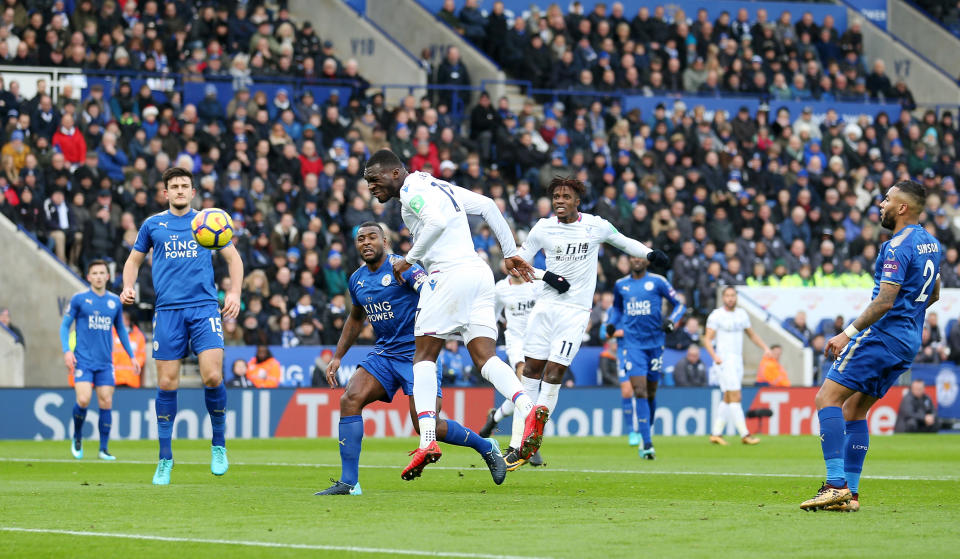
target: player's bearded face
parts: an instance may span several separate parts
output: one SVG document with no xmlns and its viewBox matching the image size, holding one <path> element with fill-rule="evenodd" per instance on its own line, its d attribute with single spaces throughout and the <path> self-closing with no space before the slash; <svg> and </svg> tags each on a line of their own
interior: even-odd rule
<svg viewBox="0 0 960 559">
<path fill-rule="evenodd" d="M 630 258 L 631 271 L 638 273 L 645 271 L 647 268 L 648 261 L 644 258 L 635 257 Z"/>
<path fill-rule="evenodd" d="M 356 244 L 358 252 L 364 262 L 369 263 L 378 261 L 384 255 L 384 238 L 375 232 L 366 233 L 374 228 L 370 228 L 365 231 L 358 232 Z"/>
</svg>

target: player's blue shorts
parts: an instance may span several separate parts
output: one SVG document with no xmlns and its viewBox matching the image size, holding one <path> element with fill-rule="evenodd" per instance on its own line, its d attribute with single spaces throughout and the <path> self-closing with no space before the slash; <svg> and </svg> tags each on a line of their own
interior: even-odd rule
<svg viewBox="0 0 960 559">
<path fill-rule="evenodd" d="M 191 350 L 195 355 L 209 349 L 224 349 L 220 308 L 215 302 L 200 306 L 177 309 L 159 309 L 155 311 L 153 323 L 154 332 L 153 357 L 158 360 L 178 360 L 187 356 Z"/>
<path fill-rule="evenodd" d="M 74 372 L 74 379 L 75 383 L 82 382 L 89 382 L 96 386 L 115 386 L 115 382 L 114 369 L 112 364 L 108 365 L 89 366 L 78 362 Z"/>
<path fill-rule="evenodd" d="M 391 402 L 398 388 L 402 390 L 405 395 L 409 396 L 413 395 L 413 363 L 411 358 L 395 358 L 370 352 L 358 366 L 363 368 L 376 378 L 387 394 L 382 400 L 386 402 Z M 440 385 L 441 376 L 438 367 L 437 374 L 438 385 L 437 396 L 442 397 Z"/>
<path fill-rule="evenodd" d="M 912 361 L 899 358 L 887 350 L 881 337 L 867 329 L 848 344 L 839 355 L 831 367 L 826 378 L 853 390 L 878 398 L 882 398 L 896 382 L 900 375 L 908 370 Z"/>
<path fill-rule="evenodd" d="M 663 347 L 645 349 L 625 348 L 619 351 L 618 375 L 621 383 L 631 377 L 646 376 L 648 382 L 659 382 L 662 367 Z"/>
</svg>

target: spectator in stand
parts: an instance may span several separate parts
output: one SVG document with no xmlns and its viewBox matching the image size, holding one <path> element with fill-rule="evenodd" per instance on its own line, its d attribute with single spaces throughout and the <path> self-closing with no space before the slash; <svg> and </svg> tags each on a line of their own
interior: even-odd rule
<svg viewBox="0 0 960 559">
<path fill-rule="evenodd" d="M 60 126 L 53 135 L 52 140 L 52 146 L 60 151 L 63 155 L 65 160 L 70 164 L 72 168 L 76 168 L 84 162 L 87 152 L 87 145 L 83 135 L 75 125 L 75 121 L 72 114 L 68 113 L 61 118 Z"/>
<path fill-rule="evenodd" d="M 247 364 L 246 378 L 255 388 L 275 388 L 279 386 L 283 376 L 282 369 L 280 364 L 270 351 L 268 346 L 264 345 L 257 345 L 256 354 Z"/>
<path fill-rule="evenodd" d="M 113 358 L 114 372 L 116 385 L 123 385 L 138 389 L 142 383 L 142 374 L 137 371 L 142 371 L 146 363 L 146 339 L 143 333 L 133 320 L 130 311 L 125 310 L 122 315 L 124 325 L 127 329 L 130 346 L 133 350 L 139 368 L 133 368 L 133 362 L 124 349 L 115 329 L 113 333 Z"/>
<path fill-rule="evenodd" d="M 790 382 L 787 373 L 780 361 L 782 354 L 782 346 L 774 344 L 770 348 L 770 355 L 762 357 L 757 374 L 756 386 L 790 387 Z"/>
<path fill-rule="evenodd" d="M 920 379 L 914 379 L 911 383 L 909 390 L 903 397 L 897 415 L 895 432 L 902 433 L 936 433 L 940 428 L 940 422 L 936 415 L 936 409 L 930 396 L 926 394 L 924 381 Z"/>
<path fill-rule="evenodd" d="M 682 387 L 703 387 L 707 386 L 708 377 L 706 366 L 701 360 L 700 347 L 696 345 L 691 345 L 687 350 L 683 359 L 675 365 L 673 374 L 675 386 Z"/>
<path fill-rule="evenodd" d="M 19 344 L 25 347 L 25 341 L 21 330 L 12 323 L 9 308 L 0 308 L 0 324 L 7 329 L 13 334 L 14 342 Z"/>
<path fill-rule="evenodd" d="M 461 61 L 459 48 L 455 46 L 448 46 L 444 61 L 438 66 L 436 81 L 437 85 L 456 86 L 467 86 L 471 85 L 470 75 L 466 67 Z M 438 96 L 438 104 L 443 104 L 455 111 L 465 111 L 471 93 L 467 90 L 446 89 L 440 92 Z"/>
<path fill-rule="evenodd" d="M 793 317 L 787 319 L 783 325 L 786 330 L 796 337 L 806 345 L 808 345 L 812 337 L 812 333 L 807 324 L 806 313 L 800 309 Z"/>
</svg>

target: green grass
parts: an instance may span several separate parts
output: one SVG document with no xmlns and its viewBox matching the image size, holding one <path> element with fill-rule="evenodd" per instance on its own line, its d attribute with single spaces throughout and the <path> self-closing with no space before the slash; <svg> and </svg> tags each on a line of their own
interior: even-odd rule
<svg viewBox="0 0 960 559">
<path fill-rule="evenodd" d="M 73 461 L 66 442 L 0 441 L 0 529 L 9 527 L 319 546 L 349 546 L 399 551 L 549 557 L 747 557 L 840 555 L 846 557 L 956 556 L 960 542 L 960 439 L 950 436 L 873 437 L 862 483 L 862 510 L 857 514 L 800 512 L 797 504 L 816 493 L 823 467 L 816 437 L 766 437 L 758 447 L 712 447 L 702 437 L 657 438 L 658 460 L 642 463 L 623 438 L 552 438 L 543 447 L 547 468 L 525 467 L 511 474 L 502 486 L 494 486 L 480 458 L 468 449 L 444 446 L 444 458 L 411 483 L 398 476 L 414 440 L 366 439 L 361 462 L 362 497 L 313 497 L 340 473 L 336 441 L 294 439 L 229 441 L 231 469 L 222 479 L 209 474 L 209 446 L 203 441 L 174 441 L 177 462 L 170 487 L 151 486 L 157 443 L 120 441 L 111 446 L 120 461 L 108 464 L 95 459 L 96 443 L 85 441 L 86 459 Z M 0 557 L 301 557 L 394 557 L 395 553 L 302 548 L 268 548 L 232 543 L 180 542 L 61 534 L 0 531 Z"/>
</svg>

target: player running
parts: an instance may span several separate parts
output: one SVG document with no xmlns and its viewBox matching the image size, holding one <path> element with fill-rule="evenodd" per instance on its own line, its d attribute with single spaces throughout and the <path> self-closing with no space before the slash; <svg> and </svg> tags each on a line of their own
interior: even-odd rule
<svg viewBox="0 0 960 559">
<path fill-rule="evenodd" d="M 92 393 L 92 387 L 96 387 L 99 410 L 98 428 L 100 441 L 98 457 L 103 460 L 116 460 L 107 450 L 112 421 L 112 401 L 115 385 L 113 362 L 113 328 L 116 328 L 121 344 L 131 359 L 136 375 L 140 372 L 122 317 L 122 307 L 119 297 L 105 289 L 110 274 L 104 260 L 93 260 L 87 265 L 87 279 L 91 288 L 74 295 L 61 324 L 60 335 L 65 364 L 75 378 L 76 402 L 73 409 L 74 439 L 70 448 L 75 459 L 83 459 L 83 451 L 81 442 L 83 427 Z M 76 320 L 76 352 L 71 351 L 69 346 L 70 326 Z"/>
<path fill-rule="evenodd" d="M 436 360 L 447 338 L 459 335 L 463 338 L 476 368 L 502 395 L 513 400 L 524 423 L 521 449 L 526 458 L 538 450 L 546 417 L 546 408 L 539 408 L 530 414 L 535 405 L 524 393 L 513 369 L 495 355 L 497 329 L 494 311 L 494 281 L 490 268 L 475 252 L 466 214 L 482 216 L 498 239 L 504 256 L 504 264 L 510 273 L 532 281 L 535 272 L 527 262 L 518 256 L 512 233 L 496 205 L 491 199 L 437 179 L 423 172 L 408 173 L 397 156 L 389 150 L 379 150 L 367 162 L 364 175 L 372 194 L 383 204 L 393 198 L 400 198 L 402 219 L 414 236 L 415 242 L 406 256 L 393 262 L 394 275 L 399 279 L 416 261 L 421 261 L 430 276 L 421 292 L 415 320 L 414 397 L 421 437 L 419 448 L 410 453 L 414 457 L 402 473 L 402 479 L 414 479 L 427 464 L 438 461 L 442 454 L 436 442 L 436 399 L 437 389 Z M 558 278 L 551 276 L 543 279 L 562 286 Z"/>
<path fill-rule="evenodd" d="M 640 458 L 654 460 L 655 452 L 651 438 L 651 429 L 655 414 L 655 398 L 662 367 L 665 337 L 664 333 L 673 331 L 687 309 L 667 280 L 663 276 L 646 272 L 649 262 L 646 258 L 630 257 L 631 274 L 617 281 L 614 288 L 614 303 L 608 314 L 608 323 L 616 328 L 614 336 L 623 338 L 619 345 L 621 379 L 631 385 L 636 404 L 637 423 L 642 444 L 630 442 L 638 445 Z M 668 299 L 672 306 L 672 312 L 666 319 L 662 318 L 662 298 Z"/>
<path fill-rule="evenodd" d="M 707 319 L 704 340 L 704 346 L 710 355 L 716 368 L 720 389 L 723 393 L 723 399 L 719 404 L 709 442 L 723 446 L 728 444 L 722 436 L 728 421 L 734 425 L 744 445 L 754 445 L 760 442 L 758 438 L 751 436 L 747 428 L 741 401 L 742 395 L 741 391 L 744 372 L 742 351 L 744 331 L 753 343 L 763 350 L 765 356 L 770 356 L 770 349 L 751 327 L 749 317 L 743 309 L 737 307 L 737 290 L 730 285 L 722 291 L 722 307 L 711 312 Z M 716 338 L 716 348 L 714 348 L 714 338 Z"/>
<path fill-rule="evenodd" d="M 918 223 L 926 202 L 926 189 L 910 179 L 893 184 L 881 202 L 881 226 L 894 232 L 890 240 L 881 245 L 875 265 L 872 301 L 855 321 L 826 343 L 825 354 L 835 360 L 815 399 L 819 417 L 821 446 L 827 472 L 826 481 L 816 495 L 799 506 L 805 510 L 823 509 L 850 512 L 859 510 L 859 481 L 870 440 L 866 418 L 871 406 L 885 395 L 901 374 L 909 368 L 920 347 L 926 309 L 939 299 L 941 244 Z"/>
<path fill-rule="evenodd" d="M 196 213 L 189 205 L 196 194 L 191 171 L 174 166 L 164 171 L 162 178 L 170 209 L 145 219 L 124 268 L 121 300 L 126 304 L 134 303 L 136 296 L 135 286 L 139 269 L 148 251 L 153 248 L 153 284 L 157 295 L 153 323 L 153 355 L 157 365 L 158 385 L 156 410 L 159 445 L 159 460 L 152 482 L 160 486 L 169 484 L 173 462 L 171 439 L 177 408 L 177 392 L 180 374 L 180 361 L 191 351 L 198 356 L 201 376 L 205 387 L 204 396 L 212 427 L 211 472 L 215 475 L 224 475 L 228 469 L 225 442 L 226 391 L 222 383 L 223 337 L 211 253 L 201 249 L 192 236 L 191 221 Z M 228 266 L 232 287 L 225 297 L 222 315 L 227 318 L 235 318 L 239 312 L 243 265 L 238 252 L 232 242 L 220 250 Z"/>
<path fill-rule="evenodd" d="M 413 392 L 414 323 L 420 290 L 426 280 L 426 272 L 415 264 L 402 274 L 402 284 L 393 275 L 393 261 L 403 259 L 399 256 L 386 254 L 385 238 L 381 226 L 374 222 L 364 222 L 358 229 L 355 242 L 357 250 L 365 264 L 352 274 L 349 280 L 349 289 L 353 305 L 351 312 L 346 321 L 333 358 L 326 369 L 327 381 L 332 388 L 338 386 L 337 375 L 341 360 L 360 334 L 366 318 L 373 327 L 377 338 L 374 348 L 358 366 L 340 399 L 339 446 L 341 458 L 341 477 L 332 486 L 316 495 L 362 495 L 358 479 L 359 459 L 363 435 L 362 409 L 377 400 L 391 402 L 398 387 L 410 398 L 411 416 L 416 420 Z M 497 485 L 502 483 L 506 475 L 506 467 L 497 442 L 493 439 L 483 438 L 455 421 L 437 418 L 436 435 L 447 443 L 474 448 L 485 461 Z M 436 411 L 441 410 L 441 392 L 436 390 Z M 419 469 L 410 475 L 420 475 Z"/>
<path fill-rule="evenodd" d="M 563 375 L 579 349 L 588 321 L 596 285 L 598 259 L 600 244 L 607 243 L 633 256 L 647 259 L 652 263 L 665 265 L 670 261 L 664 252 L 650 249 L 640 242 L 626 237 L 607 221 L 599 217 L 579 212 L 578 207 L 587 186 L 579 180 L 557 177 L 552 180 L 548 188 L 555 217 L 540 219 L 531 230 L 520 251 L 520 257 L 529 262 L 542 248 L 546 256 L 546 270 L 565 279 L 571 287 L 565 293 L 545 287 L 529 319 L 524 344 L 525 364 L 522 380 L 524 390 L 530 399 L 551 413 L 556 405 Z M 516 469 L 528 458 L 518 449 L 521 443 L 515 418 L 510 448 L 505 456 L 509 470 Z"/>
<path fill-rule="evenodd" d="M 495 283 L 495 314 L 498 318 L 503 316 L 505 320 L 504 338 L 508 362 L 515 370 L 519 379 L 522 374 L 525 362 L 523 351 L 523 341 L 529 316 L 539 295 L 542 284 L 527 282 L 519 278 L 509 276 Z M 479 432 L 481 436 L 488 437 L 492 434 L 499 421 L 513 414 L 515 406 L 510 399 L 504 399 L 500 406 L 489 411 L 486 422 Z M 530 463 L 535 466 L 544 465 L 538 450 L 530 459 Z"/>
</svg>

